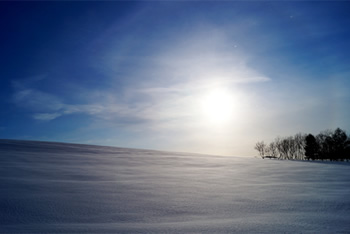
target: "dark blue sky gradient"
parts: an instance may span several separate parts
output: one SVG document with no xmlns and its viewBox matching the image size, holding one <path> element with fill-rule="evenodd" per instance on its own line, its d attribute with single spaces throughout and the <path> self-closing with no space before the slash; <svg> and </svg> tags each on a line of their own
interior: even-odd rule
<svg viewBox="0 0 350 234">
<path fill-rule="evenodd" d="M 228 1 L 218 2 L 139 2 L 135 1 L 109 2 L 77 2 L 0 2 L 0 109 L 0 138 L 47 140 L 187 151 L 250 155 L 254 153 L 252 144 L 261 139 L 269 140 L 278 135 L 290 135 L 299 131 L 316 133 L 323 129 L 340 127 L 349 131 L 350 104 L 350 44 L 350 3 L 345 1 L 329 2 Z M 215 125 L 209 128 L 198 112 L 195 103 L 213 82 L 222 88 L 229 89 L 232 95 L 239 99 L 234 120 L 226 126 L 227 131 L 224 135 Z M 207 129 L 195 124 L 202 121 Z M 211 141 L 213 146 L 202 147 Z"/>
</svg>

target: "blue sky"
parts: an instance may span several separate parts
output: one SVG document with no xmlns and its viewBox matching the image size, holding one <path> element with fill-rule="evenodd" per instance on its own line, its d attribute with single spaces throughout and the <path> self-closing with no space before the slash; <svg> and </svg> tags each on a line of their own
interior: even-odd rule
<svg viewBox="0 0 350 234">
<path fill-rule="evenodd" d="M 0 108 L 0 138 L 57 141 L 216 154 L 249 156 L 255 155 L 254 144 L 261 140 L 270 141 L 279 136 L 288 136 L 300 132 L 317 134 L 321 130 L 339 127 L 350 132 L 350 29 L 350 3 L 345 1 L 331 2 L 228 1 L 216 2 L 185 1 L 157 2 L 124 1 L 120 2 L 0 2 Z"/>
</svg>

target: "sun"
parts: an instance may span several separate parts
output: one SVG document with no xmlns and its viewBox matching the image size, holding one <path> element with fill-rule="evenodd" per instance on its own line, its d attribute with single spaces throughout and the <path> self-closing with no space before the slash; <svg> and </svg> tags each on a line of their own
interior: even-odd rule
<svg viewBox="0 0 350 234">
<path fill-rule="evenodd" d="M 201 101 L 201 109 L 203 114 L 207 121 L 210 121 L 211 123 L 220 124 L 226 123 L 230 120 L 231 120 L 233 116 L 234 102 L 235 104 L 233 97 L 230 92 L 224 89 L 217 89 L 210 91 L 206 94 L 203 97 Z"/>
</svg>

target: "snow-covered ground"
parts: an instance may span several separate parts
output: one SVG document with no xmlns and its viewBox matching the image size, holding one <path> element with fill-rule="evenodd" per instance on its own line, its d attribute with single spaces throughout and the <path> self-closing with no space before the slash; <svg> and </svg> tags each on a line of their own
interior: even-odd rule
<svg viewBox="0 0 350 234">
<path fill-rule="evenodd" d="M 320 233 L 350 232 L 350 164 L 268 160 L 241 157 L 213 156 L 107 147 L 53 143 L 0 140 L 0 233 L 61 233 L 143 233 L 204 233 L 261 232 L 271 233 L 282 232 L 305 232 Z"/>
</svg>

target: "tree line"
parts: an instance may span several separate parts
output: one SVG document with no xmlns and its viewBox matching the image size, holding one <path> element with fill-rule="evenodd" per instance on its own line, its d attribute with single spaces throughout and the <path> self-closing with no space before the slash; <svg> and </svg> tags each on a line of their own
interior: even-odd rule
<svg viewBox="0 0 350 234">
<path fill-rule="evenodd" d="M 324 160 L 339 161 L 350 160 L 350 136 L 348 136 L 344 130 L 338 128 L 335 130 L 328 130 L 322 131 L 317 135 L 298 133 L 293 136 L 283 137 L 277 137 L 273 142 L 267 143 L 263 141 L 257 142 L 254 148 L 257 150 L 262 158 L 272 158 L 292 160 Z"/>
</svg>

